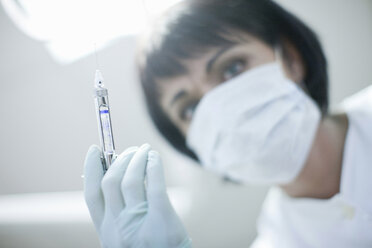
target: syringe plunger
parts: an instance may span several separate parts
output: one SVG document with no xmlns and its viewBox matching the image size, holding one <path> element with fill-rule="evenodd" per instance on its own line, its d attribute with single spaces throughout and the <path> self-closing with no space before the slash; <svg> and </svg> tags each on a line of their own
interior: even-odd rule
<svg viewBox="0 0 372 248">
<path fill-rule="evenodd" d="M 107 89 L 102 86 L 104 86 L 103 81 L 103 77 L 100 71 L 96 69 L 95 78 L 95 88 L 94 92 L 96 107 L 97 114 L 97 118 L 99 130 L 100 141 L 102 149 L 103 155 L 103 161 L 104 171 L 106 171 L 109 167 L 116 156 L 114 142 L 112 132 L 110 112 L 108 97 L 108 93 Z"/>
</svg>

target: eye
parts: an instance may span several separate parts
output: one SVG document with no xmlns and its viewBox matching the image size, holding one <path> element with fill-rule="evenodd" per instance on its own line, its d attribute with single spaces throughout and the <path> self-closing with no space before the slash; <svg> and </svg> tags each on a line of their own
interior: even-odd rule
<svg viewBox="0 0 372 248">
<path fill-rule="evenodd" d="M 187 105 L 181 109 L 180 114 L 180 119 L 184 121 L 189 121 L 191 120 L 193 115 L 198 102 L 194 102 L 192 103 Z"/>
<path fill-rule="evenodd" d="M 230 63 L 224 68 L 222 78 L 223 82 L 233 78 L 234 77 L 238 75 L 244 71 L 245 65 L 244 61 L 240 60 L 235 60 Z"/>
</svg>

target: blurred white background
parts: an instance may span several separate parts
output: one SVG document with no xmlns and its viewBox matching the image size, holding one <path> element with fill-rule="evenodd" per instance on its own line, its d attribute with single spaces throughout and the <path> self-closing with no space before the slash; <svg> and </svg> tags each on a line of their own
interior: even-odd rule
<svg viewBox="0 0 372 248">
<path fill-rule="evenodd" d="M 0 78 L 1 84 L 0 113 L 1 118 L 0 141 L 0 247 L 99 247 L 98 240 L 82 200 L 82 182 L 83 162 L 87 149 L 92 143 L 99 143 L 94 105 L 92 95 L 93 80 L 96 64 L 93 54 L 67 64 L 60 64 L 53 59 L 43 43 L 32 39 L 17 28 L 0 5 Z M 98 52 L 99 64 L 109 90 L 114 134 L 117 151 L 146 142 L 161 153 L 166 169 L 166 177 L 172 199 L 187 228 L 196 248 L 223 247 L 248 247 L 255 236 L 255 222 L 267 189 L 262 187 L 232 185 L 201 169 L 186 158 L 176 153 L 155 130 L 146 113 L 142 94 L 135 70 L 134 58 L 136 36 L 130 35 L 116 40 Z M 372 0 L 366 0 L 278 0 L 283 5 L 301 18 L 317 32 L 322 42 L 329 61 L 331 106 L 335 107 L 345 97 L 372 83 Z"/>
</svg>

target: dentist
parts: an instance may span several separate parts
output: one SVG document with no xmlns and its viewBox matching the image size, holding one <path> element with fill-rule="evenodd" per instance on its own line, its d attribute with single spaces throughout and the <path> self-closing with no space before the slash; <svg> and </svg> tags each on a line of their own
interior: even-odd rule
<svg viewBox="0 0 372 248">
<path fill-rule="evenodd" d="M 258 222 L 258 235 L 251 247 L 372 247 L 372 181 L 372 134 L 370 130 L 372 123 L 372 87 L 368 88 L 344 101 L 338 113 L 328 113 L 328 83 L 326 59 L 316 35 L 300 20 L 271 0 L 206 0 L 202 1 L 186 0 L 169 9 L 140 44 L 138 58 L 138 69 L 150 116 L 160 133 L 180 152 L 198 162 L 203 169 L 211 170 L 222 177 L 244 184 L 263 184 L 272 186 L 265 201 Z M 86 201 L 103 247 L 191 247 L 191 240 L 171 205 L 166 193 L 160 156 L 148 145 L 125 150 L 103 177 L 101 168 L 99 147 L 92 146 L 88 152 L 85 163 L 85 193 Z"/>
</svg>

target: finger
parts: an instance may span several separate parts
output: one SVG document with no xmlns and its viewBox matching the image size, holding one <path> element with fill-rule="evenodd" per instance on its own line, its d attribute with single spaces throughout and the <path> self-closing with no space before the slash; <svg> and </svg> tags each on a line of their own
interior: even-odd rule
<svg viewBox="0 0 372 248">
<path fill-rule="evenodd" d="M 86 156 L 84 164 L 84 197 L 90 213 L 92 219 L 97 229 L 102 221 L 104 213 L 104 204 L 103 195 L 100 186 L 103 175 L 103 169 L 101 159 L 101 151 L 99 147 L 93 144 L 89 149 Z"/>
<path fill-rule="evenodd" d="M 143 144 L 133 157 L 129 164 L 121 185 L 123 196 L 128 207 L 134 206 L 137 204 L 142 202 L 146 200 L 144 181 L 145 175 L 145 170 L 147 162 L 147 155 L 150 148 L 150 144 Z"/>
<path fill-rule="evenodd" d="M 131 159 L 135 153 L 138 149 L 138 147 L 131 147 L 127 149 L 119 156 L 118 156 L 114 163 L 110 166 L 102 180 L 101 186 L 103 193 L 104 200 L 106 208 L 106 212 L 108 210 L 112 212 L 114 216 L 118 216 L 121 210 L 123 210 L 125 205 L 123 197 L 121 191 L 121 182 L 125 173 L 127 167 Z"/>
<path fill-rule="evenodd" d="M 157 151 L 151 150 L 148 154 L 148 162 L 146 171 L 147 177 L 147 198 L 149 206 L 151 207 L 155 204 L 168 199 L 166 191 L 166 187 L 164 175 L 163 168 L 160 156 Z"/>
</svg>

